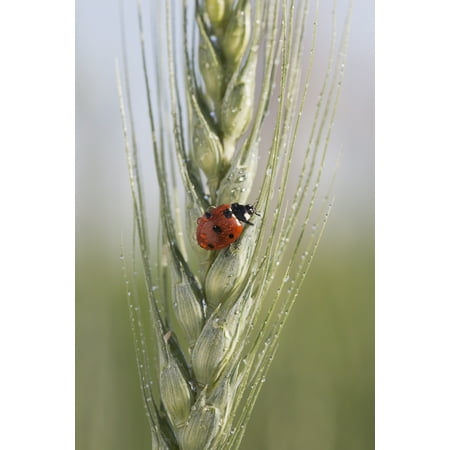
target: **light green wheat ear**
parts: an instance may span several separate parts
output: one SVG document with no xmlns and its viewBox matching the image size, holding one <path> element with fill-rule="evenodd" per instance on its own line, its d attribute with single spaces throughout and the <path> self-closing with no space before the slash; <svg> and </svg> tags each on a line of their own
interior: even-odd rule
<svg viewBox="0 0 450 450">
<path fill-rule="evenodd" d="M 331 34 L 328 60 L 319 73 L 313 68 L 319 24 L 318 3 L 305 1 L 188 0 L 184 1 L 151 2 L 151 15 L 138 2 L 137 25 L 144 86 L 131 85 L 130 74 L 137 70 L 128 63 L 130 53 L 123 33 L 124 88 L 117 68 L 120 105 L 134 212 L 135 229 L 131 264 L 124 265 L 140 380 L 154 448 L 191 450 L 239 448 L 252 409 L 278 345 L 279 334 L 297 297 L 326 223 L 331 203 L 328 192 L 330 180 L 322 190 L 328 149 L 342 83 L 349 26 L 348 17 L 339 34 L 333 8 L 330 12 Z M 208 206 L 234 202 L 255 204 L 260 216 L 253 218 L 254 226 L 247 226 L 238 241 L 220 252 L 202 250 L 195 240 L 196 221 Z M 150 139 L 139 138 L 139 154 L 152 153 L 159 190 L 159 208 L 146 209 L 143 180 L 151 168 L 139 163 L 136 127 L 131 98 L 146 96 Z M 145 294 L 138 288 L 141 271 L 145 281 Z"/>
</svg>

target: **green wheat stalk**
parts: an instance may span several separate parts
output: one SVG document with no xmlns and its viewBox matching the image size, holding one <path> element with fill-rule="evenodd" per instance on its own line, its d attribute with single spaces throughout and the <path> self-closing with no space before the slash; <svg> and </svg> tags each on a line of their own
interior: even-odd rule
<svg viewBox="0 0 450 450">
<path fill-rule="evenodd" d="M 134 241 L 141 258 L 132 257 L 132 267 L 124 266 L 140 381 L 155 449 L 223 449 L 238 448 L 257 397 L 278 345 L 278 338 L 297 297 L 321 236 L 332 204 L 329 193 L 320 191 L 329 143 L 341 89 L 349 27 L 348 16 L 339 40 L 334 12 L 329 57 L 314 106 L 307 106 L 314 65 L 319 12 L 318 3 L 305 0 L 252 1 L 248 0 L 185 0 L 154 3 L 149 30 L 143 23 L 148 19 L 139 0 L 137 10 L 143 73 L 151 140 L 141 147 L 153 154 L 159 188 L 158 232 L 148 226 L 142 173 L 149 168 L 140 165 L 130 89 L 128 55 L 124 50 L 124 83 L 117 72 L 122 122 L 133 204 L 135 230 Z M 219 252 L 202 250 L 195 241 L 196 220 L 212 204 L 255 202 L 260 215 L 235 244 Z M 145 293 L 140 292 L 137 272 L 142 268 L 145 280 Z M 297 145 L 298 136 L 303 136 L 304 146 Z M 304 120 L 310 115 L 312 125 Z"/>
</svg>

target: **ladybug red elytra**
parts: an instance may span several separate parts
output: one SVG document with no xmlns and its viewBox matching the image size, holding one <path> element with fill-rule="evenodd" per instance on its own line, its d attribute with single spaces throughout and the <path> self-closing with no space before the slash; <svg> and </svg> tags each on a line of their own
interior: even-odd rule
<svg viewBox="0 0 450 450">
<path fill-rule="evenodd" d="M 209 250 L 219 250 L 227 247 L 239 238 L 244 228 L 243 223 L 253 225 L 249 220 L 253 214 L 259 215 L 255 210 L 253 205 L 243 205 L 236 203 L 231 204 L 224 204 L 207 210 L 204 215 L 197 220 L 197 240 L 199 245 L 203 248 Z"/>
</svg>

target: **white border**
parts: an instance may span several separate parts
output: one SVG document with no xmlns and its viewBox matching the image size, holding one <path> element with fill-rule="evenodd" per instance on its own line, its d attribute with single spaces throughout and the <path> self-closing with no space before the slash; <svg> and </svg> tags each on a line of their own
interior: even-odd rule
<svg viewBox="0 0 450 450">
<path fill-rule="evenodd" d="M 74 12 L 72 3 L 53 1 L 1 3 L 0 12 L 0 51 L 2 66 L 0 73 L 0 112 L 1 134 L 0 188 L 2 217 L 0 221 L 2 298 L 0 316 L 1 374 L 0 393 L 2 413 L 2 431 L 0 435 L 0 449 L 69 449 L 74 447 L 74 100 Z"/>
<path fill-rule="evenodd" d="M 448 64 L 448 8 L 441 2 L 395 2 L 379 1 L 376 8 L 376 423 L 377 449 L 450 449 L 449 420 L 449 328 L 449 229 L 448 208 L 450 192 L 449 179 L 449 95 L 450 76 Z"/>
</svg>

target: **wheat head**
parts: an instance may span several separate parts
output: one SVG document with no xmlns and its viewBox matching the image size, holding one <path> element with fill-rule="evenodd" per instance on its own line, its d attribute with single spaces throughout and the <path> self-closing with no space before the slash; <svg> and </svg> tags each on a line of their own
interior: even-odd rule
<svg viewBox="0 0 450 450">
<path fill-rule="evenodd" d="M 164 2 L 164 9 L 154 6 L 150 30 L 144 27 L 145 12 L 139 1 L 137 12 L 151 142 L 143 148 L 153 152 L 160 199 L 158 232 L 150 231 L 131 100 L 127 52 L 123 56 L 125 72 L 124 91 L 117 71 L 122 120 L 134 211 L 136 245 L 140 258 L 131 257 L 133 269 L 124 264 L 141 386 L 155 449 L 231 449 L 239 446 L 252 409 L 278 345 L 279 335 L 293 306 L 321 236 L 332 202 L 328 193 L 320 193 L 328 146 L 341 88 L 349 26 L 347 21 L 338 41 L 336 20 L 332 11 L 333 30 L 328 61 L 323 73 L 315 103 L 307 108 L 315 55 L 319 4 L 305 0 L 199 0 L 194 2 Z M 199 247 L 195 239 L 196 221 L 210 205 L 253 202 L 261 215 L 248 225 L 238 241 L 222 251 L 207 251 Z M 136 275 L 141 266 L 146 286 L 145 295 L 139 292 Z M 299 133 L 304 137 L 302 147 L 297 145 Z"/>
</svg>

